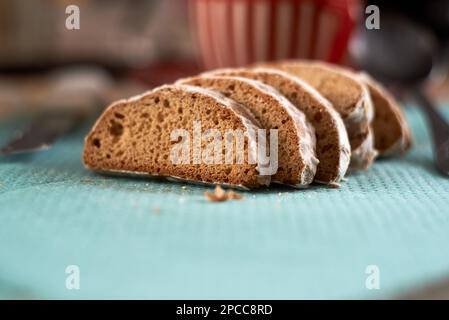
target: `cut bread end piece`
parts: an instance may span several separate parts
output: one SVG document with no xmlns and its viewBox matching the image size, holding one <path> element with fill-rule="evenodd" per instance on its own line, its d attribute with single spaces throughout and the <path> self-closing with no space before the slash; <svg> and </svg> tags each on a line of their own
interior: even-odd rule
<svg viewBox="0 0 449 320">
<path fill-rule="evenodd" d="M 350 165 L 353 170 L 360 168 L 360 163 L 367 164 L 366 168 L 370 166 L 374 160 L 377 154 L 374 145 L 374 140 L 369 138 L 369 130 L 374 114 L 373 106 L 368 89 L 365 84 L 361 81 L 358 75 L 346 68 L 322 62 L 301 60 L 289 60 L 265 64 L 260 65 L 279 69 L 302 79 L 313 87 L 331 102 L 336 111 L 340 114 L 344 122 L 348 135 L 351 147 L 351 163 Z M 358 149 L 363 147 L 363 151 Z"/>
<path fill-rule="evenodd" d="M 331 103 L 326 99 L 316 90 L 304 81 L 298 78 L 278 69 L 258 67 L 258 68 L 221 69 L 205 73 L 204 75 L 222 75 L 239 76 L 260 81 L 274 88 L 284 96 L 299 110 L 304 113 L 307 118 L 314 128 L 316 136 L 316 151 L 319 162 L 314 181 L 326 184 L 334 184 L 340 182 L 346 173 L 349 165 L 351 152 L 347 133 L 341 117 L 334 109 Z"/>
<path fill-rule="evenodd" d="M 255 188 L 269 184 L 270 176 L 259 175 L 260 167 L 256 160 L 256 141 L 249 132 L 257 131 L 260 127 L 251 113 L 243 106 L 212 91 L 187 85 L 170 85 L 160 87 L 139 96 L 115 102 L 104 111 L 85 140 L 83 159 L 87 168 L 100 172 L 117 173 L 168 177 L 195 182 Z M 227 149 L 221 139 L 225 139 L 233 148 Z M 213 133 L 204 139 L 204 132 Z"/>
<path fill-rule="evenodd" d="M 182 79 L 178 82 L 198 86 L 217 91 L 245 106 L 252 112 L 263 128 L 267 130 L 267 147 L 270 157 L 272 172 L 272 181 L 296 187 L 305 187 L 313 181 L 318 163 L 315 153 L 315 135 L 314 130 L 302 112 L 295 108 L 289 101 L 273 88 L 258 81 L 241 77 L 229 76 L 201 76 L 187 79 Z"/>
<path fill-rule="evenodd" d="M 399 104 L 389 92 L 379 83 L 365 73 L 361 73 L 360 76 L 368 88 L 374 105 L 375 113 L 372 125 L 374 134 L 375 146 L 379 153 L 379 156 L 391 156 L 404 154 L 410 148 L 412 143 L 411 134 L 408 124 Z"/>
</svg>

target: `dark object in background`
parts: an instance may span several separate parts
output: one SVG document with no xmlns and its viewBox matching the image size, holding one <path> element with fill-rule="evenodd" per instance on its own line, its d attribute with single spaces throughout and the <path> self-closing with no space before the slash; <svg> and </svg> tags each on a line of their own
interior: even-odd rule
<svg viewBox="0 0 449 320">
<path fill-rule="evenodd" d="M 413 85 L 420 81 L 426 79 L 434 67 L 434 63 L 438 47 L 436 39 L 433 34 L 419 24 L 413 23 L 411 20 L 396 14 L 381 13 L 381 26 L 379 30 L 369 30 L 361 26 L 356 31 L 351 42 L 350 50 L 355 63 L 370 74 L 380 81 L 389 83 L 394 82 L 404 85 Z"/>
<path fill-rule="evenodd" d="M 434 105 L 423 89 L 423 84 L 432 71 L 435 62 L 436 42 L 432 33 L 405 18 L 385 13 L 382 18 L 382 25 L 380 30 L 368 30 L 362 27 L 356 33 L 351 46 L 353 56 L 359 66 L 383 81 L 402 85 L 413 93 L 422 111 L 426 114 L 433 137 L 433 150 L 435 163 L 440 172 L 449 176 L 449 126 L 442 116 L 438 113 Z"/>
<path fill-rule="evenodd" d="M 410 1 L 404 0 L 367 0 L 366 5 L 375 5 L 379 7 L 380 11 L 380 28 L 382 28 L 383 18 L 385 16 L 391 14 L 408 19 L 426 29 L 435 36 L 437 45 L 435 64 L 430 79 L 428 89 L 434 97 L 439 97 L 438 100 L 447 100 L 449 97 L 447 89 L 449 85 L 449 0 L 431 0 L 433 1 L 419 0 Z M 400 88 L 395 88 L 396 95 L 402 96 Z M 411 51 L 407 54 L 413 54 Z"/>
<path fill-rule="evenodd" d="M 416 0 L 412 1 L 408 0 L 371 0 L 367 3 L 379 6 L 381 14 L 381 20 L 384 13 L 392 13 L 399 14 L 422 24 L 431 29 L 438 38 L 440 42 L 445 43 L 449 42 L 449 0 Z"/>
<path fill-rule="evenodd" d="M 433 1 L 419 0 L 410 1 L 404 0 L 369 0 L 367 4 L 373 4 L 378 6 L 380 10 L 381 29 L 382 27 L 382 17 L 386 14 L 393 14 L 407 18 L 432 32 L 437 39 L 438 47 L 436 54 L 436 60 L 434 61 L 437 66 L 433 69 L 433 80 L 439 81 L 443 81 L 448 77 L 449 63 L 449 0 L 431 0 Z"/>
<path fill-rule="evenodd" d="M 371 0 L 367 3 L 379 6 L 381 14 L 381 22 L 382 20 L 382 15 L 391 13 L 403 16 L 429 29 L 437 37 L 439 48 L 436 63 L 440 65 L 440 70 L 436 70 L 439 72 L 445 73 L 449 67 L 449 0 L 431 0 L 433 1 L 419 0 L 410 1 L 404 0 L 397 0 L 393 1 L 389 0 Z"/>
</svg>

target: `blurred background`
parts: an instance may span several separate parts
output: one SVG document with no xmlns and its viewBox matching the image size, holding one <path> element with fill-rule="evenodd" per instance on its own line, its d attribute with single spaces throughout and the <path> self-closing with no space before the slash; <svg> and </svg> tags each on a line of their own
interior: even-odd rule
<svg viewBox="0 0 449 320">
<path fill-rule="evenodd" d="M 80 105 L 95 105 L 100 109 L 113 100 L 131 95 L 180 77 L 194 74 L 204 69 L 245 65 L 252 62 L 290 58 L 311 58 L 355 66 L 347 49 L 356 28 L 363 27 L 368 14 L 364 10 L 369 5 L 376 4 L 380 10 L 380 23 L 384 14 L 394 13 L 414 21 L 430 32 L 437 40 L 440 65 L 429 83 L 429 89 L 436 99 L 448 99 L 447 70 L 449 27 L 449 5 L 447 0 L 418 1 L 300 0 L 163 0 L 32 0 L 1 0 L 0 5 L 0 117 L 4 118 L 22 113 L 30 113 L 61 104 Z M 80 29 L 66 29 L 66 7 L 76 4 L 80 10 Z"/>
</svg>

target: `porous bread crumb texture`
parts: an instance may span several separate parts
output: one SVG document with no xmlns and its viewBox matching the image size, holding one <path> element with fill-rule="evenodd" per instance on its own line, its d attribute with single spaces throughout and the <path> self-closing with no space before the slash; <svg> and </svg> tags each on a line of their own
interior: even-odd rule
<svg viewBox="0 0 449 320">
<path fill-rule="evenodd" d="M 250 188 L 260 187 L 256 165 L 248 164 L 248 140 L 244 141 L 245 158 L 243 164 L 174 164 L 170 158 L 170 151 L 173 145 L 179 141 L 172 142 L 170 136 L 171 132 L 176 129 L 185 129 L 191 134 L 190 159 L 193 160 L 193 121 L 201 121 L 203 131 L 212 128 L 220 130 L 222 137 L 227 129 L 239 129 L 244 131 L 247 129 L 229 106 L 225 106 L 212 97 L 171 87 L 167 87 L 161 90 L 154 91 L 138 99 L 119 102 L 109 107 L 103 114 L 91 132 L 86 139 L 84 153 L 84 164 L 92 170 L 118 172 L 130 172 L 163 176 L 175 176 L 183 179 L 222 184 L 240 185 Z M 207 141 L 202 141 L 202 150 L 206 149 Z M 225 150 L 223 145 L 223 156 Z"/>
<path fill-rule="evenodd" d="M 338 182 L 347 170 L 347 165 L 340 163 L 342 152 L 349 154 L 350 152 L 349 148 L 345 149 L 344 142 L 348 138 L 341 135 L 347 135 L 346 132 L 342 132 L 337 123 L 339 115 L 334 112 L 331 105 L 326 105 L 319 101 L 296 81 L 275 72 L 238 69 L 228 69 L 221 72 L 224 75 L 231 75 L 240 76 L 260 81 L 273 87 L 286 97 L 291 103 L 304 113 L 309 121 L 315 127 L 316 143 L 316 152 L 319 162 L 315 176 L 315 179 L 321 182 Z M 217 75 L 221 74 L 218 71 Z"/>
<path fill-rule="evenodd" d="M 389 155 L 397 153 L 401 154 L 407 151 L 411 145 L 411 136 L 405 116 L 403 115 L 399 105 L 386 91 L 379 83 L 375 83 L 372 79 L 368 80 L 365 76 L 363 79 L 367 85 L 375 108 L 375 115 L 372 124 L 375 140 L 375 147 L 378 151 L 380 155 Z"/>
<path fill-rule="evenodd" d="M 294 121 L 280 101 L 251 83 L 239 78 L 227 77 L 197 77 L 188 79 L 181 82 L 188 84 L 208 88 L 217 91 L 226 96 L 246 106 L 254 115 L 260 123 L 262 128 L 267 129 L 267 143 L 269 140 L 269 129 L 278 129 L 278 168 L 276 173 L 272 176 L 272 180 L 278 182 L 289 185 L 306 184 L 312 182 L 315 170 L 308 168 L 300 152 L 299 141 L 304 132 L 298 132 L 299 129 L 296 127 Z M 305 174 L 305 181 L 301 181 L 303 171 Z"/>
<path fill-rule="evenodd" d="M 351 166 L 354 171 L 360 167 L 357 163 L 368 163 L 369 167 L 374 160 L 377 153 L 374 147 L 374 143 L 369 136 L 369 131 L 373 114 L 371 98 L 363 82 L 352 71 L 338 66 L 320 62 L 288 61 L 267 64 L 267 66 L 279 69 L 298 77 L 302 79 L 311 85 L 333 104 L 334 108 L 339 112 L 345 124 L 351 147 Z M 360 148 L 365 149 L 360 152 Z"/>
</svg>

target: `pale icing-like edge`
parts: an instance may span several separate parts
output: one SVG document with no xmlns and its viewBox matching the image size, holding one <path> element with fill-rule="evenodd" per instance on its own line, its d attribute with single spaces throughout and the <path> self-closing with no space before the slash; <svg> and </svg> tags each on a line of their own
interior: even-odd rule
<svg viewBox="0 0 449 320">
<path fill-rule="evenodd" d="M 188 91 L 205 95 L 209 96 L 222 103 L 226 107 L 230 109 L 239 117 L 243 124 L 247 129 L 247 131 L 254 130 L 255 133 L 261 126 L 259 122 L 250 111 L 243 105 L 231 99 L 226 97 L 218 92 L 211 90 L 195 86 L 179 83 L 177 83 L 171 86 L 183 88 Z M 253 157 L 257 158 L 257 141 L 250 135 L 245 135 L 248 140 L 248 145 L 249 151 Z M 271 176 L 260 175 L 258 176 L 259 182 L 263 185 L 269 185 L 271 180 Z M 260 173 L 260 165 L 258 162 L 255 169 Z"/>
<path fill-rule="evenodd" d="M 371 127 L 369 127 L 367 135 L 365 139 L 362 143 L 357 149 L 352 151 L 351 158 L 350 167 L 350 171 L 365 170 L 369 168 L 374 161 L 378 154 L 377 150 L 373 149 L 374 141 L 374 135 Z"/>
<path fill-rule="evenodd" d="M 388 103 L 399 124 L 401 130 L 401 134 L 399 138 L 388 148 L 381 152 L 379 152 L 379 156 L 385 157 L 392 156 L 398 154 L 402 154 L 407 151 L 408 147 L 411 142 L 411 132 L 407 122 L 403 113 L 399 105 L 390 93 L 382 86 L 370 76 L 364 72 L 360 72 L 358 75 L 363 82 L 368 86 L 372 86 Z M 375 110 L 376 106 L 373 105 Z"/>
<path fill-rule="evenodd" d="M 378 151 L 375 149 L 374 136 L 371 124 L 373 118 L 372 114 L 368 123 L 368 131 L 364 141 L 355 149 L 351 151 L 350 171 L 361 170 L 365 170 L 372 165 L 375 159 L 378 155 Z M 358 101 L 361 104 L 367 106 L 366 109 L 371 110 L 373 109 L 372 101 L 368 90 L 365 84 L 364 86 L 363 84 L 364 94 L 366 97 Z M 352 124 L 356 125 L 364 122 L 364 120 L 360 120 L 357 122 L 356 120 L 352 119 L 353 120 Z"/>
<path fill-rule="evenodd" d="M 327 182 L 316 180 L 314 181 L 325 184 L 332 184 L 340 182 L 344 177 L 349 167 L 351 155 L 351 151 L 350 144 L 346 129 L 342 118 L 332 105 L 332 103 L 325 98 L 314 88 L 302 79 L 293 76 L 284 71 L 275 69 L 259 67 L 251 70 L 258 72 L 264 72 L 268 73 L 270 72 L 279 74 L 298 84 L 307 93 L 320 104 L 326 107 L 327 111 L 331 113 L 336 125 L 337 131 L 339 134 L 340 139 L 338 139 L 339 143 L 340 157 L 338 162 L 339 164 L 338 175 L 334 180 Z"/>
<path fill-rule="evenodd" d="M 342 181 L 349 168 L 351 156 L 351 149 L 349 140 L 344 122 L 341 116 L 334 108 L 331 102 L 324 97 L 314 88 L 309 84 L 300 78 L 292 75 L 282 70 L 268 67 L 256 67 L 252 68 L 227 68 L 219 69 L 202 73 L 201 75 L 208 76 L 214 76 L 228 73 L 232 74 L 240 72 L 262 72 L 276 75 L 280 75 L 295 83 L 302 88 L 302 90 L 311 96 L 311 98 L 316 100 L 318 104 L 324 105 L 327 110 L 335 121 L 336 128 L 339 135 L 339 158 L 337 171 L 337 175 L 332 181 L 327 181 L 313 180 L 316 182 L 323 184 L 334 184 Z M 296 106 L 295 109 L 299 109 Z"/>
<path fill-rule="evenodd" d="M 293 120 L 294 125 L 296 128 L 299 145 L 300 153 L 306 165 L 303 170 L 301 176 L 301 182 L 294 187 L 301 187 L 306 186 L 313 182 L 319 161 L 316 155 L 316 141 L 315 130 L 314 128 L 307 119 L 304 113 L 294 106 L 293 104 L 274 88 L 259 81 L 241 77 L 234 77 L 239 78 L 254 84 L 256 86 L 270 95 L 282 105 Z"/>
<path fill-rule="evenodd" d="M 369 127 L 374 115 L 374 109 L 368 88 L 358 77 L 356 73 L 343 67 L 334 65 L 324 62 L 312 61 L 299 60 L 295 61 L 286 61 L 281 64 L 296 66 L 294 65 L 302 65 L 308 67 L 315 67 L 339 74 L 352 80 L 359 85 L 361 92 L 359 100 L 356 103 L 354 110 L 348 116 L 343 119 L 344 123 L 349 127 L 366 122 Z M 360 164 L 368 164 L 362 168 L 367 169 L 372 163 L 377 156 L 378 153 L 374 146 L 374 141 L 372 132 L 367 134 L 366 138 L 359 147 L 354 150 L 351 150 L 351 157 L 350 166 L 351 170 L 355 170 L 361 167 Z"/>
<path fill-rule="evenodd" d="M 299 156 L 301 157 L 304 163 L 304 167 L 299 178 L 299 183 L 295 185 L 290 185 L 290 186 L 299 188 L 308 186 L 312 182 L 315 175 L 317 166 L 319 162 L 315 155 L 315 147 L 316 143 L 315 138 L 315 133 L 314 129 L 308 121 L 303 113 L 290 103 L 286 98 L 273 88 L 259 81 L 237 76 L 228 76 L 202 75 L 201 77 L 213 79 L 237 80 L 250 85 L 261 92 L 261 93 L 269 95 L 281 105 L 293 121 L 298 139 Z M 189 81 L 192 78 L 187 78 L 185 79 L 180 79 L 179 82 Z M 272 180 L 272 182 L 281 183 L 281 182 Z"/>
</svg>

